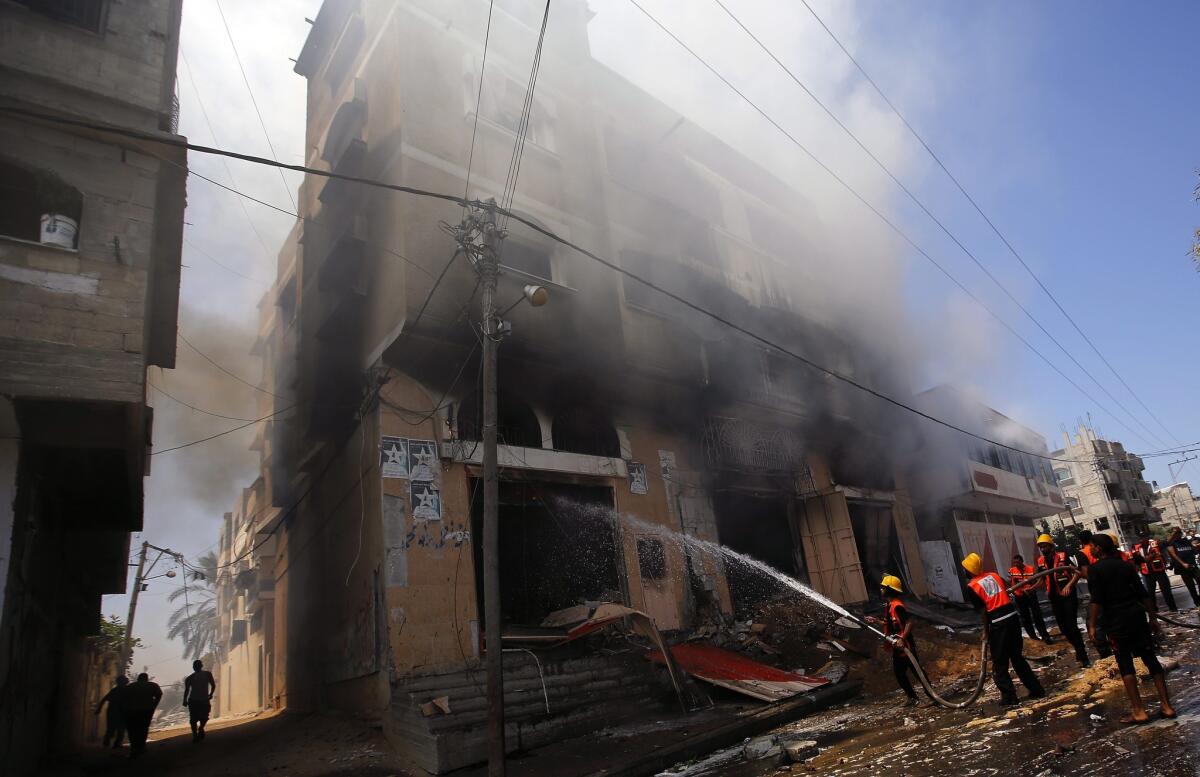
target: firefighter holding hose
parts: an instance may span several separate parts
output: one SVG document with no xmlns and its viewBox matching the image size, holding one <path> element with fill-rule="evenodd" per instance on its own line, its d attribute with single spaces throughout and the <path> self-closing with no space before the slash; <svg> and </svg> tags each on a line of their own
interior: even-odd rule
<svg viewBox="0 0 1200 777">
<path fill-rule="evenodd" d="M 1023 642 L 1021 636 L 1021 624 L 1016 606 L 1002 578 L 994 572 L 983 572 L 981 557 L 972 551 L 960 563 L 971 577 L 968 586 L 971 602 L 981 609 L 993 661 L 993 679 L 1001 694 L 1000 705 L 1011 706 L 1019 703 L 1009 671 L 1010 664 L 1028 690 L 1030 699 L 1044 698 L 1046 693 L 1036 675 L 1023 656 Z"/>
<path fill-rule="evenodd" d="M 1084 667 L 1090 666 L 1091 662 L 1078 623 L 1079 598 L 1075 587 L 1082 574 L 1080 568 L 1084 564 L 1074 563 L 1066 552 L 1057 550 L 1052 537 L 1046 533 L 1037 537 L 1037 546 L 1040 552 L 1037 562 L 1037 571 L 1054 570 L 1044 578 L 1044 583 L 1059 630 L 1074 648 L 1077 660 Z"/>
<path fill-rule="evenodd" d="M 882 625 L 887 639 L 886 650 L 892 654 L 892 666 L 896 681 L 907 697 L 904 706 L 918 706 L 919 699 L 908 676 L 910 672 L 917 676 L 908 654 L 917 655 L 914 637 L 912 633 L 913 623 L 901 598 L 903 591 L 902 582 L 898 577 L 889 574 L 883 576 L 880 585 L 881 596 L 887 603 L 884 620 L 868 617 L 869 621 Z"/>
<path fill-rule="evenodd" d="M 1012 565 L 1009 570 L 1009 585 L 1012 590 L 1021 620 L 1030 639 L 1039 639 L 1048 644 L 1052 642 L 1045 624 L 1037 596 L 1037 590 L 1040 586 L 1035 583 L 1024 584 L 1035 572 L 1034 568 L 1026 563 L 1020 553 L 1012 557 Z"/>
</svg>

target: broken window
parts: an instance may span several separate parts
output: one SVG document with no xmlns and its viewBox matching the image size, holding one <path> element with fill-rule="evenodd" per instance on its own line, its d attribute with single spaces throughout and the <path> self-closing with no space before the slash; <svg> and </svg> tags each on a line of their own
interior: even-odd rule
<svg viewBox="0 0 1200 777">
<path fill-rule="evenodd" d="M 621 456 L 620 443 L 615 428 L 607 414 L 595 407 L 579 406 L 563 409 L 554 418 L 552 428 L 553 447 L 557 450 L 583 454 L 616 458 Z"/>
<path fill-rule="evenodd" d="M 609 487 L 568 485 L 563 483 L 502 481 L 499 487 L 499 562 L 501 582 L 501 610 L 504 624 L 539 625 L 549 613 L 586 602 L 604 601 L 625 602 L 619 570 L 613 492 Z M 474 546 L 479 611 L 482 624 L 482 556 L 478 542 Z M 482 499 L 472 500 L 472 536 L 482 536 Z M 474 494 L 478 480 L 470 484 Z"/>
<path fill-rule="evenodd" d="M 530 406 L 513 397 L 507 392 L 500 392 L 498 397 L 497 434 L 500 444 L 517 447 L 542 447 L 542 436 L 538 419 Z M 481 408 L 481 395 L 476 392 L 470 395 L 459 404 L 457 426 L 459 439 L 479 441 L 482 439 Z"/>
<path fill-rule="evenodd" d="M 663 580 L 666 576 L 666 562 L 665 549 L 663 543 L 659 538 L 643 536 L 637 538 L 637 550 L 640 575 L 643 580 Z"/>
</svg>

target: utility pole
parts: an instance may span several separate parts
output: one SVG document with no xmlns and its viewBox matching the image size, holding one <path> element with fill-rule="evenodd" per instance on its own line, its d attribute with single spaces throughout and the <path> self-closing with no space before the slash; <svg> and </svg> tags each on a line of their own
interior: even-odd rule
<svg viewBox="0 0 1200 777">
<path fill-rule="evenodd" d="M 504 777 L 506 752 L 503 683 L 503 663 L 499 560 L 498 478 L 497 445 L 497 350 L 499 342 L 495 301 L 498 273 L 498 249 L 502 236 L 497 229 L 494 210 L 495 200 L 490 198 L 479 223 L 483 244 L 475 264 L 480 280 L 482 303 L 482 341 L 483 421 L 482 425 L 483 501 L 483 562 L 487 702 L 488 716 L 488 777 Z"/>
<path fill-rule="evenodd" d="M 131 647 L 133 627 L 139 595 L 141 590 L 147 553 L 150 546 L 148 542 L 144 541 L 141 547 L 138 566 L 133 588 L 130 599 L 130 604 L 126 624 L 126 628 L 121 651 L 121 666 L 122 672 L 127 671 L 131 658 Z"/>
</svg>

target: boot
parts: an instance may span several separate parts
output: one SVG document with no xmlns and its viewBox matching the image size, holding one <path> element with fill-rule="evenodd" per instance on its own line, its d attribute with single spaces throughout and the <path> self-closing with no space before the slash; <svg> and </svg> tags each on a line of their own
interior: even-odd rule
<svg viewBox="0 0 1200 777">
<path fill-rule="evenodd" d="M 999 702 L 1000 706 L 1005 707 L 1016 706 L 1021 703 L 1015 693 L 1007 693 L 1002 695 Z"/>
</svg>

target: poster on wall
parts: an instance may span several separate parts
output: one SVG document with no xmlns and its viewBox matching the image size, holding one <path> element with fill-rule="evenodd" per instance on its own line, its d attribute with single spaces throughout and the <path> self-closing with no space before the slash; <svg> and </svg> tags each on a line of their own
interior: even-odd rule
<svg viewBox="0 0 1200 777">
<path fill-rule="evenodd" d="M 391 436 L 382 436 L 380 446 L 380 469 L 382 478 L 407 478 L 409 474 L 409 462 L 408 441 L 403 438 Z"/>
<path fill-rule="evenodd" d="M 921 557 L 930 591 L 935 595 L 950 601 L 963 602 L 963 595 L 957 565 L 950 543 L 943 541 L 921 541 L 919 546 Z"/>
<path fill-rule="evenodd" d="M 636 494 L 644 495 L 648 493 L 648 485 L 646 464 L 641 463 L 629 462 L 628 467 L 629 485 L 631 493 Z"/>
<path fill-rule="evenodd" d="M 435 481 L 438 468 L 436 444 L 433 440 L 425 440 L 409 439 L 408 443 L 410 470 L 410 476 L 413 481 Z"/>
<path fill-rule="evenodd" d="M 414 479 L 410 484 L 410 495 L 412 507 L 412 514 L 414 521 L 440 521 L 442 516 L 440 492 L 437 486 L 432 482 L 418 481 Z"/>
</svg>

